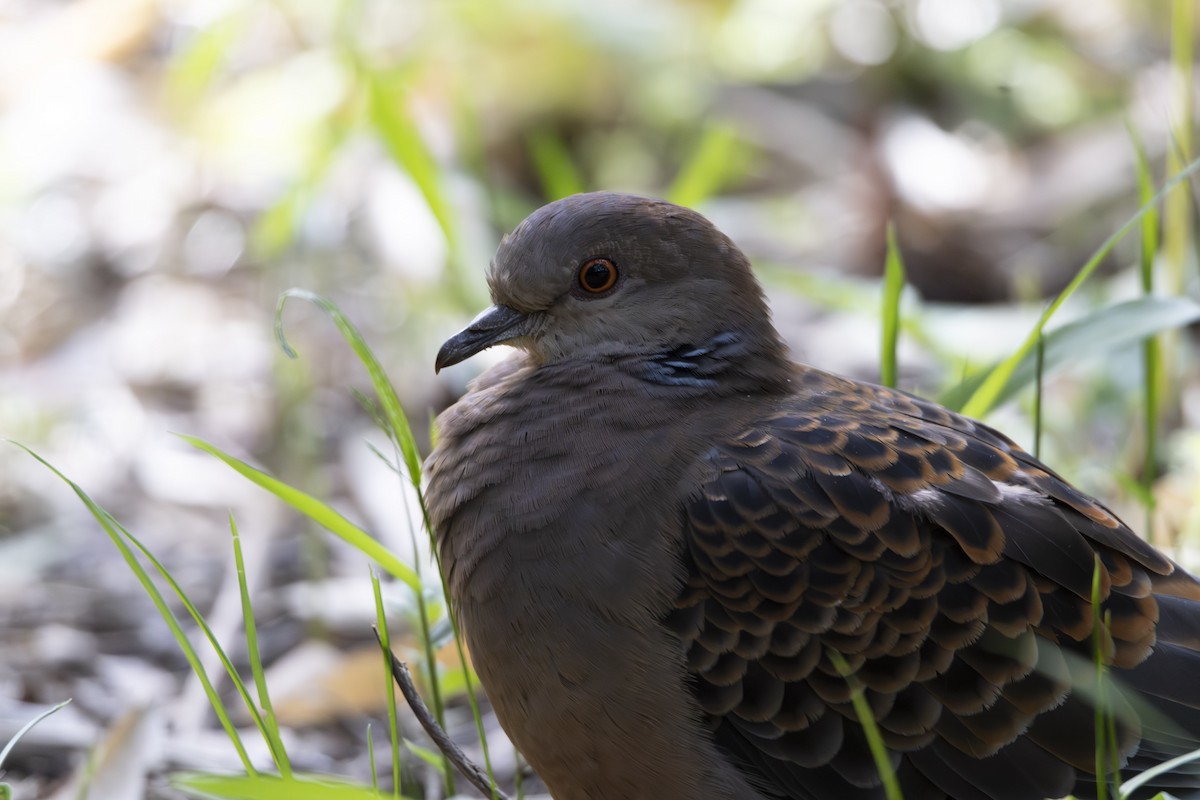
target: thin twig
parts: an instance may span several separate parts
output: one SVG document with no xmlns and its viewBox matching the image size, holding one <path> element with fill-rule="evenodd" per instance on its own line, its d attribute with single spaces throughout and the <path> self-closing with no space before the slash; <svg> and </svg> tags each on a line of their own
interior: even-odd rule
<svg viewBox="0 0 1200 800">
<path fill-rule="evenodd" d="M 437 722 L 417 691 L 410 672 L 406 664 L 398 659 L 394 653 L 389 652 L 392 676 L 402 693 L 408 705 L 425 731 L 439 749 L 469 782 L 487 797 L 494 797 L 500 800 L 511 800 L 508 796 L 489 782 L 486 772 L 468 758 L 466 754 L 453 742 L 443 728 Z M 376 629 L 377 640 L 379 635 Z"/>
</svg>

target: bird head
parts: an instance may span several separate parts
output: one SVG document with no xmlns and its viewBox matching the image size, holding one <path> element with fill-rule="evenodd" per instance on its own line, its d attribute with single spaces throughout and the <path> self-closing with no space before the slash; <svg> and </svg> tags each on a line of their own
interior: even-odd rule
<svg viewBox="0 0 1200 800">
<path fill-rule="evenodd" d="M 445 343 L 437 357 L 437 369 L 460 362 L 486 348 L 502 343 L 524 348 L 541 364 L 576 358 L 650 354 L 705 341 L 732 330 L 777 345 L 765 300 L 747 259 L 731 241 L 699 213 L 664 201 L 623 194 L 599 192 L 569 196 L 536 210 L 501 241 L 487 274 L 493 305 Z"/>
</svg>

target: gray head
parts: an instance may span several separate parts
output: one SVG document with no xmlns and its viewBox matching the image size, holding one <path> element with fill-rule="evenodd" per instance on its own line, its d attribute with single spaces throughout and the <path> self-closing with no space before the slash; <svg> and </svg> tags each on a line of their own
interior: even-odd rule
<svg viewBox="0 0 1200 800">
<path fill-rule="evenodd" d="M 570 359 L 660 353 L 681 346 L 701 344 L 722 333 L 737 333 L 753 351 L 758 346 L 774 355 L 781 349 L 759 286 L 743 253 L 723 234 L 697 212 L 659 200 L 614 193 L 592 193 L 573 196 L 548 204 L 532 214 L 501 242 L 487 273 L 494 305 L 444 345 L 437 358 L 437 369 L 458 362 L 494 344 L 507 343 L 526 349 L 541 364 Z"/>
</svg>

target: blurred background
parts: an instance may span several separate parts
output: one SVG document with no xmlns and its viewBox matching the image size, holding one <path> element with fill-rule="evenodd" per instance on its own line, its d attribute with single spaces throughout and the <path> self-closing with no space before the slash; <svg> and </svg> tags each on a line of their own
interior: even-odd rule
<svg viewBox="0 0 1200 800">
<path fill-rule="evenodd" d="M 297 768 L 369 781 L 366 722 L 385 718 L 367 561 L 173 433 L 195 434 L 323 499 L 430 572 L 428 556 L 409 542 L 413 497 L 370 449 L 384 441 L 352 393 L 370 383 L 327 316 L 294 299 L 281 318 L 299 359 L 287 359 L 273 336 L 278 295 L 293 286 L 329 297 L 361 328 L 395 383 L 424 448 L 431 421 L 499 351 L 434 376 L 431 363 L 440 343 L 488 302 L 482 272 L 500 236 L 543 202 L 579 190 L 622 190 L 667 197 L 702 210 L 752 256 L 798 360 L 870 380 L 879 379 L 879 281 L 891 222 L 907 267 L 900 386 L 934 397 L 1019 345 L 1048 301 L 1139 207 L 1134 141 L 1141 141 L 1158 185 L 1193 158 L 1195 9 L 1189 0 L 390 0 L 0 0 L 0 435 L 36 449 L 147 543 L 199 605 L 235 654 L 241 630 L 227 516 L 238 518 L 270 681 Z M 0 448 L 0 744 L 47 706 L 72 696 L 73 704 L 35 729 L 4 764 L 18 797 L 182 797 L 166 776 L 179 769 L 236 770 L 240 767 L 167 629 L 109 541 L 68 486 L 12 444 Z M 1193 335 L 1185 330 L 1167 339 L 1155 466 L 1147 476 L 1140 347 L 1109 350 L 1048 375 L 1041 407 L 1042 457 L 1188 562 L 1200 525 L 1200 378 Z M 1154 279 L 1160 293 L 1197 297 L 1194 192 L 1186 183 L 1167 199 Z M 1054 325 L 1139 294 L 1137 230 L 1059 314 Z M 1030 396 L 999 407 L 988 419 L 1031 448 Z M 407 622 L 413 599 L 389 591 L 399 652 L 417 644 Z M 414 759 L 405 791 L 437 797 L 437 776 Z M 470 715 L 451 702 L 450 731 L 477 755 Z M 490 721 L 497 771 L 511 787 L 514 757 Z"/>
</svg>

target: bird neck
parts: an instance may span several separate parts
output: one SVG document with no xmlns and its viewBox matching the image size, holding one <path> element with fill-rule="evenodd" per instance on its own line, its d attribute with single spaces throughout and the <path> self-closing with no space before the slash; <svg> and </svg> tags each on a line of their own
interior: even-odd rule
<svg viewBox="0 0 1200 800">
<path fill-rule="evenodd" d="M 791 368 L 785 348 L 773 330 L 766 331 L 724 330 L 698 343 L 685 343 L 632 360 L 630 371 L 637 377 L 652 384 L 683 389 L 693 389 L 736 393 L 769 391 L 786 387 Z"/>
</svg>

